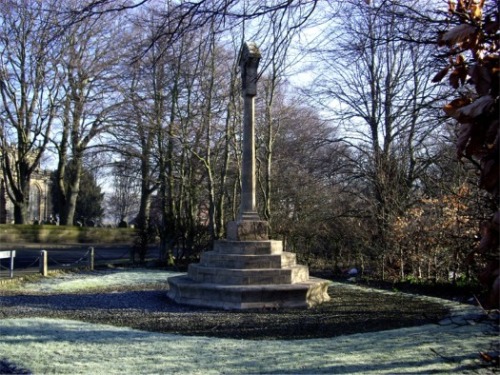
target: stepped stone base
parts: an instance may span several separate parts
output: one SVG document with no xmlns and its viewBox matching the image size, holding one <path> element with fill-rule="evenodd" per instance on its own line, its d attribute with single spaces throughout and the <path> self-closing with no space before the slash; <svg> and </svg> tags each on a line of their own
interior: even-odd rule
<svg viewBox="0 0 500 375">
<path fill-rule="evenodd" d="M 231 309 L 290 308 L 307 308 L 329 300 L 327 289 L 330 281 L 309 277 L 308 267 L 296 264 L 296 254 L 283 251 L 282 241 L 267 240 L 268 223 L 261 221 L 232 222 L 228 226 L 228 240 L 215 241 L 213 251 L 202 253 L 199 264 L 189 264 L 188 275 L 169 278 L 170 289 L 167 296 L 178 303 L 215 308 Z"/>
<path fill-rule="evenodd" d="M 167 295 L 177 303 L 230 310 L 273 308 L 308 308 L 322 303 L 330 299 L 327 290 L 330 283 L 328 280 L 313 278 L 301 283 L 284 285 L 226 285 L 195 282 L 187 276 L 177 276 L 169 279 L 170 289 Z"/>
</svg>

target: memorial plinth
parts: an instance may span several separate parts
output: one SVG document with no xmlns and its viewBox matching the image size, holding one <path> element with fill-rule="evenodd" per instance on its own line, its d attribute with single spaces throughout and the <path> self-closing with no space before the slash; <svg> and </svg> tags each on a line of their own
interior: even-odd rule
<svg viewBox="0 0 500 375">
<path fill-rule="evenodd" d="M 167 295 L 177 303 L 192 305 L 226 309 L 299 308 L 307 308 L 326 301 L 330 299 L 327 292 L 330 281 L 310 277 L 308 267 L 296 264 L 296 254 L 282 251 L 282 241 L 270 240 L 252 240 L 238 241 L 222 240 L 215 242 L 213 251 L 202 253 L 199 264 L 189 264 L 188 275 L 169 278 L 170 289 Z"/>
<path fill-rule="evenodd" d="M 244 105 L 242 176 L 242 187 L 239 219 L 227 224 L 227 240 L 215 241 L 213 250 L 202 253 L 199 264 L 190 264 L 187 275 L 169 278 L 169 288 L 168 296 L 175 301 L 182 304 L 228 309 L 293 308 L 302 308 L 314 306 L 330 299 L 327 291 L 330 281 L 310 277 L 308 267 L 297 264 L 295 254 L 283 251 L 282 241 L 269 240 L 269 223 L 260 219 L 256 209 L 255 178 L 254 113 L 254 96 L 256 95 L 257 69 L 260 58 L 260 52 L 254 43 L 244 43 L 240 59 Z"/>
</svg>

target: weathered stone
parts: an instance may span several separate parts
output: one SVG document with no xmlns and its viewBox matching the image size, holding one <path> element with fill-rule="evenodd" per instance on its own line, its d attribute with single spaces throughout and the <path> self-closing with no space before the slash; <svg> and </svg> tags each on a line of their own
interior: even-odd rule
<svg viewBox="0 0 500 375">
<path fill-rule="evenodd" d="M 231 310 L 274 308 L 308 308 L 330 300 L 327 290 L 330 282 L 326 280 L 311 278 L 304 282 L 296 284 L 268 285 L 249 285 L 239 286 L 202 283 L 198 283 L 186 276 L 178 276 L 169 279 L 170 289 L 167 296 L 178 303 Z"/>
<path fill-rule="evenodd" d="M 269 226 L 268 222 L 259 220 L 257 221 L 232 221 L 227 224 L 227 236 L 228 240 L 233 241 L 260 241 L 269 239 Z"/>
<path fill-rule="evenodd" d="M 282 241 L 273 240 L 249 241 L 238 241 L 220 240 L 214 242 L 213 250 L 218 253 L 223 254 L 252 255 L 260 255 L 281 254 L 283 250 Z"/>
<path fill-rule="evenodd" d="M 257 269 L 290 267 L 296 265 L 296 254 L 288 252 L 283 252 L 280 254 L 250 255 L 228 254 L 223 254 L 212 251 L 201 253 L 200 263 L 209 266 L 221 268 Z"/>
<path fill-rule="evenodd" d="M 243 44 L 239 62 L 240 69 L 241 73 L 242 91 L 242 96 L 256 96 L 257 90 L 258 73 L 257 71 L 261 56 L 260 50 L 254 42 L 247 42 Z"/>
<path fill-rule="evenodd" d="M 200 263 L 196 264 L 190 264 L 188 270 L 188 277 L 197 282 L 204 283 L 227 285 L 251 285 L 292 284 L 306 281 L 309 277 L 308 267 L 301 265 L 294 265 L 290 267 L 282 268 L 229 268 L 215 267 Z"/>
</svg>

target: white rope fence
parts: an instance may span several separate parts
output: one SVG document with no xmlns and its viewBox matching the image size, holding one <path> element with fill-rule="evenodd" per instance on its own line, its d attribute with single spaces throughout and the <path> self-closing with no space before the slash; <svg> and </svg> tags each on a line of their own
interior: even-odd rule
<svg viewBox="0 0 500 375">
<path fill-rule="evenodd" d="M 39 271 L 43 276 L 47 276 L 48 272 L 48 262 L 49 260 L 57 266 L 64 268 L 68 268 L 76 266 L 81 266 L 83 262 L 92 272 L 94 269 L 95 252 L 93 247 L 90 247 L 86 253 L 81 257 L 77 260 L 70 263 L 63 263 L 59 262 L 53 258 L 48 256 L 48 251 L 44 250 L 41 250 L 39 260 Z"/>
<path fill-rule="evenodd" d="M 39 273 L 44 276 L 48 276 L 48 271 L 49 259 L 56 269 L 61 268 L 81 267 L 82 265 L 93 271 L 95 262 L 95 251 L 93 247 L 90 247 L 85 254 L 75 261 L 67 262 L 61 262 L 51 257 L 49 258 L 47 250 L 40 250 L 40 256 L 36 257 L 29 265 L 23 267 L 22 269 L 25 270 L 35 266 L 38 264 L 39 268 Z M 10 250 L 6 251 L 0 251 L 0 273 L 4 270 L 8 270 L 10 279 L 14 277 L 14 259 L 16 255 L 16 250 Z M 11 259 L 8 268 L 1 264 L 1 259 Z M 20 268 L 16 269 L 20 271 Z"/>
<path fill-rule="evenodd" d="M 11 250 L 9 251 L 0 251 L 0 259 L 6 259 L 6 258 L 10 259 L 9 273 L 9 277 L 12 278 L 13 277 L 14 267 L 14 260 L 16 253 L 16 251 L 15 250 Z M 1 271 L 1 267 L 0 269 Z"/>
</svg>

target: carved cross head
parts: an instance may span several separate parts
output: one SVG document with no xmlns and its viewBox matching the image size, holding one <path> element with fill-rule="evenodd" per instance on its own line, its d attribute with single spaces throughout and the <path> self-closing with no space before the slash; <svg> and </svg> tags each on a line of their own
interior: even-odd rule
<svg viewBox="0 0 500 375">
<path fill-rule="evenodd" d="M 257 71 L 258 66 L 261 56 L 261 54 L 257 46 L 254 42 L 245 42 L 243 45 L 239 62 L 241 72 L 242 84 L 243 96 L 255 96 L 258 76 Z"/>
</svg>

